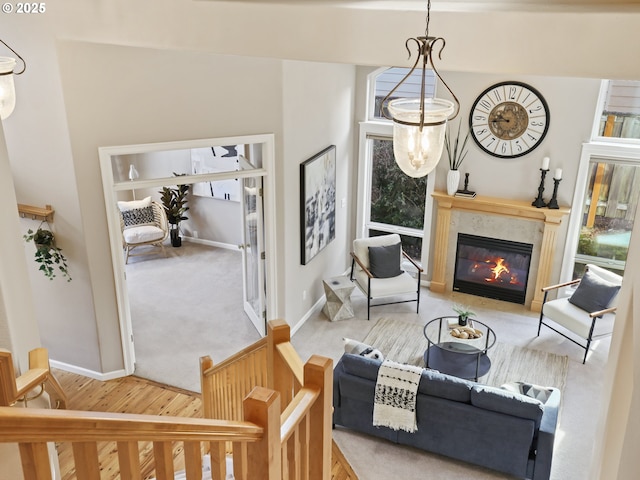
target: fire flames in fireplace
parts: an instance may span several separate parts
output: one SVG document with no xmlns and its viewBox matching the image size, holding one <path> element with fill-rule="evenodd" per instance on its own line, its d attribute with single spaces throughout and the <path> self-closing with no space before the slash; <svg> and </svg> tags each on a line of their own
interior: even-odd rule
<svg viewBox="0 0 640 480">
<path fill-rule="evenodd" d="M 498 283 L 503 284 L 507 283 L 513 285 L 520 285 L 522 284 L 518 279 L 517 273 L 511 271 L 508 264 L 504 258 L 500 257 L 493 257 L 485 260 L 481 263 L 478 262 L 473 265 L 471 269 L 471 273 L 477 274 L 483 277 L 486 282 L 491 283 Z"/>
<path fill-rule="evenodd" d="M 500 239 L 474 236 L 465 234 L 459 234 L 455 268 L 453 290 L 517 303 L 524 303 L 525 299 L 532 251 L 532 245 Z"/>
</svg>

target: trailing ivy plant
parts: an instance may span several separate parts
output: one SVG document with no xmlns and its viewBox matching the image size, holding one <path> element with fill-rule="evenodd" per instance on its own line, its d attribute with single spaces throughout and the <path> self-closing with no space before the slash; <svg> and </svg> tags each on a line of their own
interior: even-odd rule
<svg viewBox="0 0 640 480">
<path fill-rule="evenodd" d="M 45 276 L 51 280 L 56 277 L 56 268 L 61 272 L 63 277 L 67 277 L 67 282 L 72 281 L 68 271 L 67 259 L 62 253 L 62 249 L 57 246 L 54 233 L 50 230 L 39 227 L 34 233 L 30 228 L 23 237 L 26 242 L 32 242 L 36 245 L 35 261 L 40 264 L 39 270 L 42 271 Z"/>
</svg>

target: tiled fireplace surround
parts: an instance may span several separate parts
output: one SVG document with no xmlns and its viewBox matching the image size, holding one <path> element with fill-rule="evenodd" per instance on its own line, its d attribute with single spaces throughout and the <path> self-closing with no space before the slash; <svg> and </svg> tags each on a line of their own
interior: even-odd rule
<svg viewBox="0 0 640 480">
<path fill-rule="evenodd" d="M 453 274 L 457 244 L 457 234 L 462 233 L 534 244 L 533 248 L 525 304 L 536 312 L 541 311 L 543 295 L 541 288 L 550 284 L 556 243 L 557 231 L 563 219 L 571 210 L 565 206 L 558 209 L 538 208 L 531 206 L 530 202 L 491 197 L 477 196 L 473 199 L 451 196 L 441 192 L 434 192 L 433 196 L 438 205 L 436 228 L 434 266 L 430 289 L 436 292 L 447 292 L 453 289 Z"/>
</svg>

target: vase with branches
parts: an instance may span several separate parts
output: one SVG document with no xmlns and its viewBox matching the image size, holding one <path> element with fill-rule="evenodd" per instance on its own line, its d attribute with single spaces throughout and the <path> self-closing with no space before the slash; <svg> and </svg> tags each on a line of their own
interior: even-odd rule
<svg viewBox="0 0 640 480">
<path fill-rule="evenodd" d="M 450 169 L 448 173 L 447 182 L 447 193 L 452 196 L 457 190 L 459 185 L 460 175 L 459 169 L 461 165 L 466 157 L 468 152 L 467 148 L 467 144 L 470 134 L 469 129 L 462 139 L 461 121 L 459 121 L 455 139 L 452 139 L 450 126 L 448 124 L 445 133 L 445 147 L 448 159 Z"/>
</svg>

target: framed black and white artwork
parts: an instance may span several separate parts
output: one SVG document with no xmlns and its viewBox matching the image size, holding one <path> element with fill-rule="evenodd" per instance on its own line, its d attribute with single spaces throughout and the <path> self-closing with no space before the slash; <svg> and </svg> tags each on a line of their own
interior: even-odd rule
<svg viewBox="0 0 640 480">
<path fill-rule="evenodd" d="M 300 184 L 301 200 L 300 211 L 301 233 L 301 262 L 304 266 L 335 238 L 336 190 L 336 152 L 335 145 L 332 145 L 300 164 Z"/>
<path fill-rule="evenodd" d="M 234 145 L 230 146 L 219 146 L 191 149 L 191 159 L 192 175 L 222 172 L 236 171 L 240 170 L 240 156 L 244 156 L 244 145 Z M 193 184 L 192 193 L 194 195 L 236 202 L 240 202 L 241 186 L 241 182 L 237 179 L 230 179 L 211 182 L 201 182 Z"/>
</svg>

